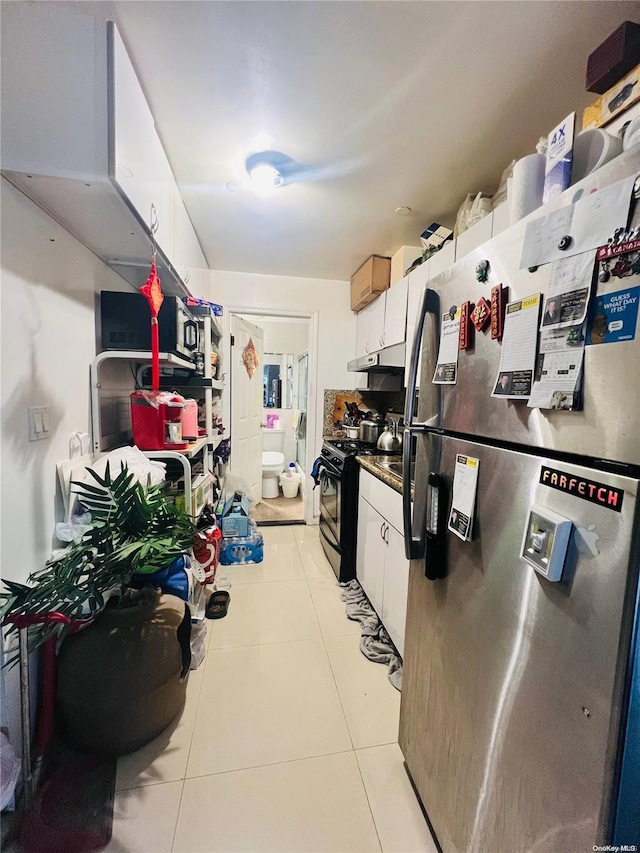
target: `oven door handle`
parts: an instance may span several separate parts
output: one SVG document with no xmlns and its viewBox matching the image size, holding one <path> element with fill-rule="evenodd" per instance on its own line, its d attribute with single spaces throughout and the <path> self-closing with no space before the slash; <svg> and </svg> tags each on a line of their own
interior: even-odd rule
<svg viewBox="0 0 640 853">
<path fill-rule="evenodd" d="M 319 525 L 319 531 L 323 538 L 331 548 L 339 554 L 341 553 L 339 547 L 337 546 L 331 541 L 323 530 L 321 525 Z"/>
</svg>

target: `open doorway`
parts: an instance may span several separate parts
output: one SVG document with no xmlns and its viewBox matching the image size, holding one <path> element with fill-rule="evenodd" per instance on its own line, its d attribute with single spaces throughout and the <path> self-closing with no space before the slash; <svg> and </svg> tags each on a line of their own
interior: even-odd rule
<svg viewBox="0 0 640 853">
<path fill-rule="evenodd" d="M 309 522 L 313 517 L 310 471 L 312 461 L 307 458 L 310 446 L 308 439 L 310 412 L 315 413 L 315 384 L 312 380 L 310 366 L 314 364 L 318 320 L 313 316 L 255 313 L 244 311 L 232 311 L 232 317 L 238 317 L 260 328 L 263 338 L 263 359 L 259 369 L 262 385 L 262 416 L 259 440 L 262 470 L 262 491 L 255 503 L 253 517 L 259 525 L 302 523 Z M 234 405 L 232 380 L 231 395 L 231 434 L 234 430 L 234 419 L 240 419 L 240 409 Z M 311 419 L 312 432 L 314 427 L 312 414 Z"/>
</svg>

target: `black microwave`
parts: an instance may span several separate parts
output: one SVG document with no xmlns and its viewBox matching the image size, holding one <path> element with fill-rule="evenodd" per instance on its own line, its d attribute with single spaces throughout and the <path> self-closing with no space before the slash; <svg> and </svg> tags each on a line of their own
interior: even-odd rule
<svg viewBox="0 0 640 853">
<path fill-rule="evenodd" d="M 102 291 L 100 297 L 102 350 L 151 350 L 151 315 L 149 305 L 145 297 L 138 293 Z M 159 341 L 160 351 L 171 353 L 193 361 L 196 353 L 202 351 L 203 344 L 200 326 L 180 299 L 175 296 L 165 296 L 158 315 Z"/>
</svg>

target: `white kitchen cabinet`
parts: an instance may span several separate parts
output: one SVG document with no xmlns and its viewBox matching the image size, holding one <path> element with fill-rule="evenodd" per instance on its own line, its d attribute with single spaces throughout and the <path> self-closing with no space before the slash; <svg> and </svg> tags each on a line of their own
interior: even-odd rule
<svg viewBox="0 0 640 853">
<path fill-rule="evenodd" d="M 456 262 L 464 257 L 483 244 L 489 241 L 492 235 L 493 221 L 493 210 L 457 237 L 456 244 Z"/>
<path fill-rule="evenodd" d="M 203 297 L 207 292 L 206 284 L 208 273 L 207 264 L 180 193 L 176 185 L 174 192 L 174 215 L 175 231 L 173 265 L 176 270 L 191 292 L 198 297 Z"/>
<path fill-rule="evenodd" d="M 356 320 L 356 356 L 360 357 L 381 350 L 384 331 L 384 316 L 386 295 L 383 293 L 358 313 Z"/>
<path fill-rule="evenodd" d="M 356 325 L 356 356 L 360 357 L 378 351 L 383 348 L 404 342 L 406 332 L 407 312 L 408 276 L 389 288 L 376 299 L 357 314 Z"/>
<path fill-rule="evenodd" d="M 154 212 L 157 243 L 169 260 L 173 261 L 174 251 L 174 177 L 156 130 L 153 118 L 119 33 L 114 26 L 113 34 L 112 71 L 114 132 L 113 139 L 115 157 L 114 170 L 115 181 L 132 204 L 143 222 L 149 226 L 153 225 L 152 208 Z"/>
<path fill-rule="evenodd" d="M 492 229 L 491 238 L 496 236 L 509 228 L 511 224 L 510 217 L 509 203 L 506 201 L 493 210 Z"/>
<path fill-rule="evenodd" d="M 385 532 L 386 548 L 384 564 L 384 579 L 382 613 L 381 619 L 400 655 L 404 655 L 404 640 L 410 563 L 405 556 L 403 535 L 387 522 Z"/>
<path fill-rule="evenodd" d="M 399 529 L 402 522 L 402 496 L 367 471 L 361 470 L 358 515 L 358 529 L 356 567 L 357 578 L 399 652 L 403 655 L 409 569 L 409 561 L 405 558 L 403 536 Z"/>
<path fill-rule="evenodd" d="M 52 216 L 76 238 L 135 287 L 141 286 L 147 278 L 152 244 L 150 228 L 151 204 L 157 209 L 158 271 L 166 294 L 182 296 L 190 292 L 175 269 L 175 180 L 156 131 L 151 114 L 117 30 L 81 8 L 81 4 L 15 3 L 3 10 L 2 174 L 36 204 Z"/>
<path fill-rule="evenodd" d="M 385 293 L 386 298 L 385 303 L 383 335 L 383 346 L 387 347 L 404 342 L 406 334 L 408 289 L 409 277 L 405 277 L 390 287 Z"/>
<path fill-rule="evenodd" d="M 369 325 L 367 351 L 369 353 L 378 351 L 384 347 L 383 338 L 384 340 L 386 301 L 388 290 L 383 293 L 373 302 L 367 308 L 369 315 Z"/>
<path fill-rule="evenodd" d="M 372 303 L 357 313 L 356 318 L 356 357 L 360 357 L 368 354 L 370 321 Z"/>
<path fill-rule="evenodd" d="M 382 516 L 365 500 L 361 496 L 359 500 L 358 517 L 356 576 L 377 614 L 382 618 L 383 606 L 384 572 L 384 560 L 386 545 L 383 536 L 384 528 L 386 523 Z"/>
<path fill-rule="evenodd" d="M 456 260 L 456 248 L 457 240 L 453 239 L 446 242 L 443 247 L 430 258 L 430 275 L 433 278 L 453 265 Z"/>
</svg>

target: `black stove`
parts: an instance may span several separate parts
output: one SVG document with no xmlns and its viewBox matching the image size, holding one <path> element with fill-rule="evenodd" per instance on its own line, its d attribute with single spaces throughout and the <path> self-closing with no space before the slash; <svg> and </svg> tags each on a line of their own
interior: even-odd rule
<svg viewBox="0 0 640 853">
<path fill-rule="evenodd" d="M 320 492 L 320 519 L 319 523 L 321 543 L 339 581 L 344 582 L 352 580 L 356 577 L 356 555 L 359 467 L 356 457 L 360 455 L 374 456 L 381 453 L 374 444 L 348 439 L 324 439 L 321 451 L 323 463 L 319 476 Z"/>
<path fill-rule="evenodd" d="M 377 451 L 376 446 L 365 442 L 348 439 L 325 439 L 321 450 L 321 454 L 324 459 L 330 463 L 341 469 L 344 465 L 347 459 L 351 459 L 354 464 L 356 455 L 375 455 Z"/>
</svg>

